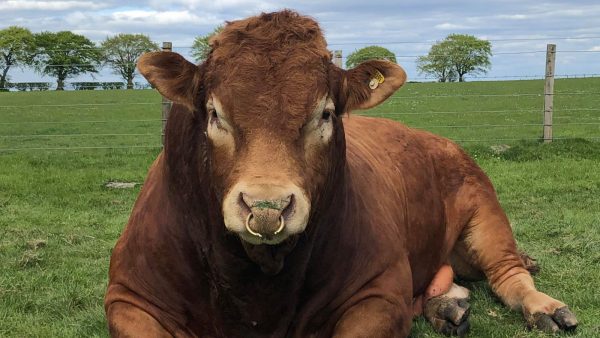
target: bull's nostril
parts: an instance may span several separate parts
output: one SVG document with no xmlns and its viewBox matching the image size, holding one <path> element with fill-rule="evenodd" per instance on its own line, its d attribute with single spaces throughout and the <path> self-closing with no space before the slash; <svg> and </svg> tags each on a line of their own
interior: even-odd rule
<svg viewBox="0 0 600 338">
<path fill-rule="evenodd" d="M 238 201 L 237 201 L 240 208 L 240 209 L 244 211 L 244 214 L 251 214 L 251 210 L 250 205 L 246 199 L 244 193 L 242 192 L 241 191 L 238 197 Z"/>
<path fill-rule="evenodd" d="M 295 199 L 294 195 L 293 194 L 288 197 L 289 203 L 283 208 L 282 212 L 282 216 L 284 219 L 288 219 L 290 217 L 294 210 L 296 202 Z"/>
</svg>

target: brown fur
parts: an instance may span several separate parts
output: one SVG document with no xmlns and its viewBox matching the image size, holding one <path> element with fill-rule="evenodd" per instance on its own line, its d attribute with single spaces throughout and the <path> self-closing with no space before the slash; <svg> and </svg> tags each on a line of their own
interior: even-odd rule
<svg viewBox="0 0 600 338">
<path fill-rule="evenodd" d="M 180 61 L 174 55 L 150 54 L 141 59 L 140 70 L 163 94 L 176 101 L 167 124 L 165 149 L 152 166 L 126 227 L 113 252 L 105 307 L 113 336 L 154 336 L 159 334 L 186 337 L 396 337 L 409 335 L 412 316 L 412 298 L 423 294 L 438 269 L 454 255 L 472 270 L 482 271 L 505 302 L 521 305 L 524 298 L 537 302 L 542 298 L 532 296 L 533 285 L 521 276 L 529 276 L 518 254 L 507 220 L 498 203 L 490 180 L 458 146 L 446 139 L 387 120 L 344 115 L 351 110 L 377 105 L 405 82 L 406 74 L 396 65 L 374 60 L 347 72 L 333 66 L 317 22 L 288 10 L 229 23 L 221 34 L 212 40 L 213 49 L 206 63 L 196 68 L 184 63 L 182 70 L 163 70 Z M 277 245 L 249 245 L 225 230 L 221 208 L 224 196 L 240 178 L 266 179 L 289 180 L 306 190 L 312 204 L 307 230 Z M 316 102 L 327 93 L 336 106 L 333 140 L 317 149 L 303 149 L 302 130 Z M 204 132 L 207 128 L 206 103 L 210 94 L 220 98 L 229 123 L 234 126 L 235 157 L 215 148 Z M 375 68 L 387 78 L 377 91 L 366 88 Z M 461 253 L 454 252 L 455 245 L 465 247 Z M 511 285 L 519 285 L 519 292 L 513 292 Z"/>
</svg>

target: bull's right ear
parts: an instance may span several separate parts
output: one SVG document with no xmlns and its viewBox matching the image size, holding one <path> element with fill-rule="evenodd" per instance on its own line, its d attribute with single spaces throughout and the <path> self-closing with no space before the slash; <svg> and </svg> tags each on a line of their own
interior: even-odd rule
<svg viewBox="0 0 600 338">
<path fill-rule="evenodd" d="M 152 52 L 143 54 L 138 60 L 137 65 L 139 71 L 148 81 L 154 87 L 165 97 L 174 102 L 187 106 L 192 112 L 195 107 L 195 101 L 199 89 L 201 85 L 201 76 L 199 67 L 188 61 L 179 54 L 172 52 Z"/>
</svg>

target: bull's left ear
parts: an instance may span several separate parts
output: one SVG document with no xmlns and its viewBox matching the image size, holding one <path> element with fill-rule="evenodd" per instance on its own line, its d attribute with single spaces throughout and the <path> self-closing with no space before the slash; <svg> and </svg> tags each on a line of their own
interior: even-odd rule
<svg viewBox="0 0 600 338">
<path fill-rule="evenodd" d="M 346 104 L 345 111 L 348 112 L 358 109 L 369 109 L 381 103 L 390 96 L 405 83 L 407 77 L 405 71 L 398 65 L 392 62 L 384 60 L 371 60 L 362 63 L 356 67 L 346 72 L 343 85 L 346 98 Z"/>
<path fill-rule="evenodd" d="M 201 76 L 199 67 L 188 61 L 182 56 L 173 52 L 151 52 L 142 55 L 138 60 L 137 65 L 140 72 L 160 93 L 171 101 L 185 105 L 192 111 L 194 110 L 196 97 L 201 84 Z"/>
</svg>

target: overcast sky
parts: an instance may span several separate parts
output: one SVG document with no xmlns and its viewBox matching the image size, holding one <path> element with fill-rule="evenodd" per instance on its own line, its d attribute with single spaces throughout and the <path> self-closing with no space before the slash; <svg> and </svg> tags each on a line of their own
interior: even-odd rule
<svg viewBox="0 0 600 338">
<path fill-rule="evenodd" d="M 543 76 L 546 43 L 557 43 L 557 74 L 600 74 L 600 0 L 553 1 L 513 0 L 492 1 L 470 0 L 391 0 L 385 1 L 343 0 L 321 1 L 313 0 L 297 2 L 267 0 L 150 0 L 58 1 L 0 0 L 0 29 L 12 25 L 24 26 L 35 32 L 69 30 L 84 35 L 97 42 L 117 33 L 141 33 L 149 35 L 155 42 L 172 41 L 177 52 L 187 54 L 195 36 L 207 34 L 218 24 L 267 11 L 290 8 L 318 19 L 332 49 L 342 49 L 345 56 L 356 49 L 367 45 L 378 44 L 394 52 L 413 80 L 423 78 L 415 70 L 415 56 L 426 54 L 432 42 L 442 39 L 450 33 L 465 33 L 492 40 L 493 50 L 492 68 L 487 77 L 526 76 Z M 32 81 L 42 79 L 31 71 L 11 70 L 12 81 Z M 117 79 L 109 71 L 96 76 L 97 80 Z"/>
</svg>

